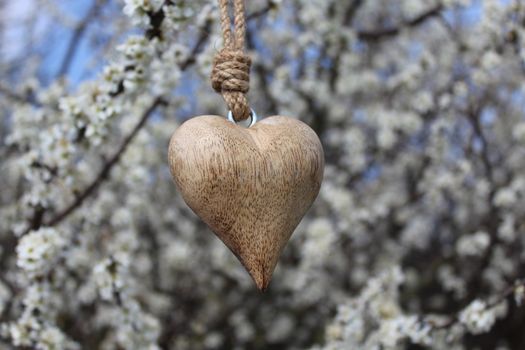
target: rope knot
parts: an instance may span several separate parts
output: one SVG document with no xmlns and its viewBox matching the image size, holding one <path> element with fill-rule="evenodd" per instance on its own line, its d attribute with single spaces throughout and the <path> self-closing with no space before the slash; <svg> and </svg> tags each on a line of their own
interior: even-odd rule
<svg viewBox="0 0 525 350">
<path fill-rule="evenodd" d="M 250 114 L 248 102 L 245 95 L 249 90 L 249 76 L 251 64 L 251 58 L 239 50 L 231 50 L 225 48 L 217 53 L 214 59 L 211 77 L 212 86 L 214 90 L 222 95 L 233 114 L 235 121 L 243 120 L 248 118 Z"/>
<path fill-rule="evenodd" d="M 217 53 L 214 59 L 212 73 L 211 77 L 213 89 L 218 93 L 229 92 L 236 92 L 247 93 L 249 89 L 249 75 L 251 63 L 251 59 L 241 51 L 234 51 L 224 49 Z"/>
</svg>

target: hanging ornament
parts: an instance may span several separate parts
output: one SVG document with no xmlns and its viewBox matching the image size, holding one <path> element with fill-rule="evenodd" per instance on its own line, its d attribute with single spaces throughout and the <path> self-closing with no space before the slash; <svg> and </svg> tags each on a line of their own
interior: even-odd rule
<svg viewBox="0 0 525 350">
<path fill-rule="evenodd" d="M 250 274 L 260 290 L 266 289 L 284 246 L 304 215 L 318 195 L 323 175 L 324 163 L 323 149 L 318 137 L 310 127 L 298 120 L 282 116 L 272 116 L 257 122 L 257 115 L 250 108 L 246 97 L 249 87 L 250 58 L 244 52 L 245 21 L 244 0 L 234 0 L 234 37 L 230 29 L 230 18 L 228 14 L 228 0 L 219 0 L 224 48 L 215 56 L 211 78 L 213 88 L 222 95 L 230 111 L 227 119 L 219 116 L 197 116 L 183 123 L 172 136 L 169 147 L 169 163 L 172 176 L 186 203 L 234 253 Z M 236 123 L 250 118 L 249 127 L 244 127 Z"/>
</svg>

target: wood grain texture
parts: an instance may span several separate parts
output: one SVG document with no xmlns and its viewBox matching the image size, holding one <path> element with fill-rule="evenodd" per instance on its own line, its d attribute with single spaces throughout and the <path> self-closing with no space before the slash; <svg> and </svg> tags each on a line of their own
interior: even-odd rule
<svg viewBox="0 0 525 350">
<path fill-rule="evenodd" d="M 188 120 L 178 128 L 171 138 L 169 149 L 169 161 L 171 173 L 186 203 L 234 253 L 249 272 L 259 289 L 266 290 L 282 251 L 294 230 L 317 196 L 322 182 L 324 163 L 323 149 L 315 132 L 305 124 L 298 120 L 281 116 L 268 117 L 248 128 L 236 125 L 219 116 L 200 116 Z"/>
</svg>

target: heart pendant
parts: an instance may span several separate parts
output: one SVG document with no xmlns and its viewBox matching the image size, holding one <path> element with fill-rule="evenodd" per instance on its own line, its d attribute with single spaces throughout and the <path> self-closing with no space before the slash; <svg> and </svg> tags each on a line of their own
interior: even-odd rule
<svg viewBox="0 0 525 350">
<path fill-rule="evenodd" d="M 317 196 L 322 182 L 324 163 L 324 155 L 320 140 L 312 129 L 304 123 L 295 119 L 279 116 L 266 118 L 249 128 L 245 128 L 218 116 L 200 116 L 191 119 L 182 124 L 172 136 L 169 147 L 169 161 L 171 173 L 178 188 L 187 204 L 233 252 L 248 271 L 260 290 L 266 289 L 282 251 L 294 230 Z"/>
</svg>

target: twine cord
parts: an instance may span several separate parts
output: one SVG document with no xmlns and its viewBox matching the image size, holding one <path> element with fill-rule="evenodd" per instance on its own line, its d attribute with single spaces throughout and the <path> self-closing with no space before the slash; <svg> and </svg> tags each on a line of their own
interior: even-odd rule
<svg viewBox="0 0 525 350">
<path fill-rule="evenodd" d="M 251 62 L 250 57 L 244 53 L 246 28 L 246 24 L 244 0 L 233 0 L 234 10 L 234 31 L 232 34 L 231 25 L 231 20 L 228 12 L 229 4 L 229 0 L 219 0 L 220 18 L 224 47 L 214 57 L 211 79 L 212 86 L 214 90 L 222 95 L 235 120 L 239 121 L 247 119 L 250 115 L 250 109 L 246 94 L 249 90 L 249 77 Z"/>
</svg>

